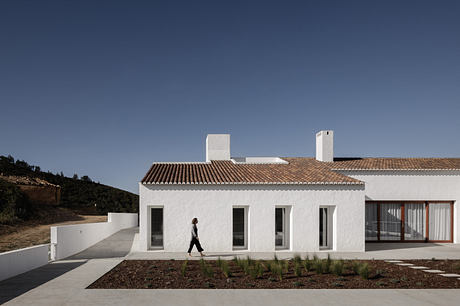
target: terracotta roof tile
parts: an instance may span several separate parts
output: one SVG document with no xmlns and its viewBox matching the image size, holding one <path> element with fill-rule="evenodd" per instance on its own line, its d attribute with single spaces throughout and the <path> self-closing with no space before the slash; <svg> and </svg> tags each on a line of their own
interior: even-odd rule
<svg viewBox="0 0 460 306">
<path fill-rule="evenodd" d="M 333 163 L 327 163 L 330 169 L 335 170 L 460 170 L 460 158 L 336 158 Z"/>
</svg>

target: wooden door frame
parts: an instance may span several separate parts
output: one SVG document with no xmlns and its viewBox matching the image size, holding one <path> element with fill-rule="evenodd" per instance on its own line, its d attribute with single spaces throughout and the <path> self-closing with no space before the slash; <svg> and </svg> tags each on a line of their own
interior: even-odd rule
<svg viewBox="0 0 460 306">
<path fill-rule="evenodd" d="M 423 242 L 424 243 L 428 242 L 433 243 L 453 243 L 454 229 L 454 201 L 438 200 L 423 201 L 417 200 L 412 201 L 408 200 L 399 201 L 387 200 L 378 201 L 374 200 L 368 200 L 370 201 L 365 201 L 365 205 L 372 204 L 377 204 L 377 240 L 365 240 L 366 243 L 374 243 L 378 242 L 387 243 L 419 243 Z M 433 205 L 440 204 L 443 203 L 450 203 L 450 240 L 429 240 L 429 205 L 432 204 Z M 381 216 L 380 211 L 381 205 L 386 203 L 400 204 L 401 214 L 401 225 L 400 227 L 401 231 L 400 240 L 380 240 L 380 230 Z M 425 205 L 425 239 L 421 240 L 405 240 L 405 203 Z"/>
</svg>

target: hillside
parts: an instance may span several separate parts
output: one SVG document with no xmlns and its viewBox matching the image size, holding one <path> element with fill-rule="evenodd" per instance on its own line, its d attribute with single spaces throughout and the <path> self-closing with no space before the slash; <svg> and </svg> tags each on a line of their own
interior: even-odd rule
<svg viewBox="0 0 460 306">
<path fill-rule="evenodd" d="M 87 176 L 79 177 L 75 174 L 72 178 L 64 176 L 63 174 L 54 174 L 50 172 L 42 172 L 39 166 L 30 165 L 26 162 L 21 160 L 16 160 L 12 157 L 0 156 L 0 175 L 9 176 L 23 177 L 40 179 L 50 183 L 61 187 L 61 196 L 59 206 L 70 209 L 78 213 L 89 214 L 105 214 L 108 212 L 138 212 L 138 195 L 93 181 Z M 18 219 L 25 220 L 29 218 L 33 218 L 33 211 L 40 208 L 27 203 L 27 199 L 17 187 L 13 184 L 4 180 L 0 180 L 0 223 L 4 223 L 8 220 Z"/>
</svg>

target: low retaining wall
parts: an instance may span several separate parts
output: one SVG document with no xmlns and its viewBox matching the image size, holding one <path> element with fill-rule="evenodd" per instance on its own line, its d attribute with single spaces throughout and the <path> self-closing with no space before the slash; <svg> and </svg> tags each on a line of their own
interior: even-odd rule
<svg viewBox="0 0 460 306">
<path fill-rule="evenodd" d="M 80 252 L 117 232 L 122 229 L 134 227 L 138 226 L 138 214 L 134 213 L 108 213 L 108 222 L 70 225 L 51 227 L 51 260 L 59 260 L 70 256 Z"/>
<path fill-rule="evenodd" d="M 31 247 L 0 253 L 0 281 L 17 275 L 42 266 L 47 264 L 49 260 L 49 252 L 50 244 L 44 244 Z"/>
</svg>

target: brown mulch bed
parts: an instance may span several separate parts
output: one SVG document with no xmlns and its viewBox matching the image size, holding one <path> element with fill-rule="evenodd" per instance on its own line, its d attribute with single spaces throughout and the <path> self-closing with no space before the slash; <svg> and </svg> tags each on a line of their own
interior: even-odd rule
<svg viewBox="0 0 460 306">
<path fill-rule="evenodd" d="M 212 267 L 214 273 L 213 277 L 205 276 L 200 266 L 200 262 L 196 260 L 188 261 L 184 277 L 181 268 L 185 261 L 173 260 L 125 260 L 93 283 L 87 288 L 94 289 L 206 289 L 212 288 L 221 289 L 268 289 L 272 288 L 289 289 L 297 288 L 304 289 L 365 289 L 370 288 L 375 289 L 404 288 L 408 289 L 433 288 L 460 288 L 460 280 L 440 276 L 377 260 L 361 261 L 353 261 L 354 262 L 368 263 L 370 270 L 369 279 L 365 279 L 354 273 L 351 267 L 352 261 L 344 260 L 345 268 L 343 276 L 338 276 L 331 273 L 320 274 L 302 269 L 302 275 L 297 277 L 294 273 L 294 262 L 290 260 L 288 271 L 281 280 L 275 275 L 264 269 L 262 277 L 254 278 L 245 274 L 242 269 L 233 261 L 227 261 L 232 275 L 227 279 L 215 260 L 206 260 L 206 264 Z"/>
</svg>

